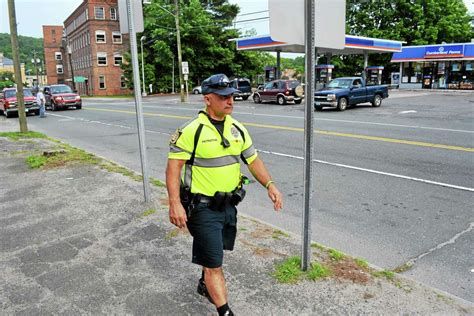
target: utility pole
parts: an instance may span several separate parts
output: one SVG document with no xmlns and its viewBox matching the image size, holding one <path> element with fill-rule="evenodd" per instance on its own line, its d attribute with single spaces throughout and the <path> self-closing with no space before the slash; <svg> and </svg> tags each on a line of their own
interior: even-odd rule
<svg viewBox="0 0 474 316">
<path fill-rule="evenodd" d="M 32 61 L 34 65 L 36 75 L 37 85 L 39 88 L 39 79 L 38 68 L 37 64 L 38 64 L 40 60 L 38 58 L 37 60 L 36 54 L 37 54 L 36 50 L 33 50 L 32 53 L 33 53 L 33 57 Z"/>
<path fill-rule="evenodd" d="M 180 87 L 180 92 L 181 102 L 186 102 L 185 97 L 183 80 L 182 65 L 181 44 L 180 36 L 179 17 L 179 0 L 175 0 L 176 11 L 174 17 L 175 15 L 176 31 L 177 40 L 178 60 L 179 79 Z"/>
<path fill-rule="evenodd" d="M 72 52 L 71 45 L 67 44 L 67 48 L 69 60 L 70 70 L 71 74 L 72 86 L 74 92 L 78 91 L 76 89 L 76 88 L 74 76 L 74 73 L 72 59 Z"/>
<path fill-rule="evenodd" d="M 16 18 L 15 5 L 14 0 L 8 0 L 10 29 L 11 37 L 12 52 L 14 64 L 15 78 L 17 89 L 16 94 L 19 119 L 20 128 L 20 132 L 24 133 L 28 132 L 26 117 L 24 101 L 23 85 L 22 81 L 20 64 L 19 55 L 19 50 Z"/>
</svg>

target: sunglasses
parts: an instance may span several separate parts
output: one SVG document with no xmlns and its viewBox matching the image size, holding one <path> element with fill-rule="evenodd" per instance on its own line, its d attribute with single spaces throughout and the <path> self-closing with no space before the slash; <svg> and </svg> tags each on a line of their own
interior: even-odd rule
<svg viewBox="0 0 474 316">
<path fill-rule="evenodd" d="M 229 87 L 230 83 L 230 82 L 227 78 L 223 78 L 219 80 L 219 82 L 212 84 L 209 85 L 209 87 L 218 89 L 221 88 L 225 88 Z"/>
</svg>

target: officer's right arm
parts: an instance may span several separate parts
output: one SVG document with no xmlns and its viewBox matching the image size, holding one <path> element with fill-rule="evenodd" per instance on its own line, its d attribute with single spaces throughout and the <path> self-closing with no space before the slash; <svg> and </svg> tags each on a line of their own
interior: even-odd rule
<svg viewBox="0 0 474 316">
<path fill-rule="evenodd" d="M 168 193 L 169 201 L 169 212 L 170 222 L 180 228 L 182 228 L 186 226 L 187 217 L 184 208 L 181 203 L 180 196 L 180 176 L 181 170 L 184 164 L 185 164 L 185 160 L 168 159 L 168 162 L 166 172 L 166 184 Z"/>
</svg>

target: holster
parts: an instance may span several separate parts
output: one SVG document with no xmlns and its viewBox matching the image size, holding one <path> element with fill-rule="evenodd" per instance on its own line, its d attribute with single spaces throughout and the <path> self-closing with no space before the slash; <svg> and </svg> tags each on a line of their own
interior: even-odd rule
<svg viewBox="0 0 474 316">
<path fill-rule="evenodd" d="M 193 207 L 194 207 L 193 202 L 194 194 L 191 193 L 190 188 L 181 184 L 180 189 L 180 197 L 181 203 L 183 206 L 185 210 L 188 217 L 189 217 Z"/>
</svg>

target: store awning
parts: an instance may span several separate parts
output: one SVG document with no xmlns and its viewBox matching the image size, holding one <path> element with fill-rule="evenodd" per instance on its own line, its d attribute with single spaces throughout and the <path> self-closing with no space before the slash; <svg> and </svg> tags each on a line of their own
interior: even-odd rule
<svg viewBox="0 0 474 316">
<path fill-rule="evenodd" d="M 402 51 L 393 54 L 391 62 L 402 62 L 425 61 L 438 61 L 461 60 L 474 60 L 474 43 L 457 43 L 453 44 L 428 45 L 414 46 L 410 46 L 402 47 Z"/>
<path fill-rule="evenodd" d="M 318 48 L 318 53 L 329 53 L 343 55 L 370 53 L 388 53 L 399 52 L 401 51 L 403 42 L 399 41 L 388 40 L 346 35 L 345 40 L 345 48 L 341 50 L 332 49 Z M 236 42 L 238 50 L 256 50 L 272 52 L 299 53 L 304 52 L 304 45 L 297 45 L 285 42 L 275 41 L 269 36 L 259 36 L 255 37 L 234 39 Z"/>
</svg>

